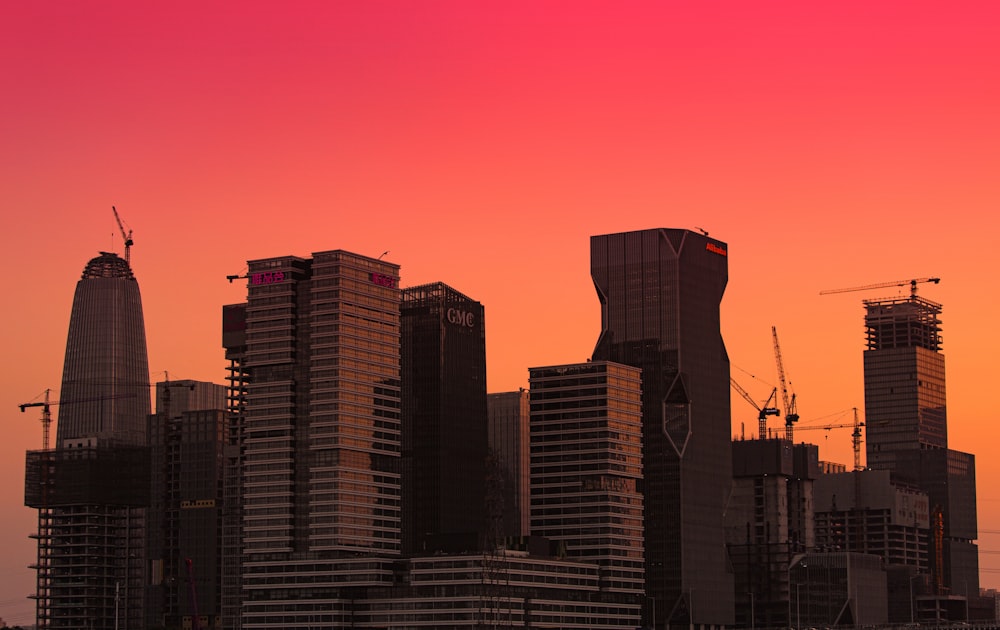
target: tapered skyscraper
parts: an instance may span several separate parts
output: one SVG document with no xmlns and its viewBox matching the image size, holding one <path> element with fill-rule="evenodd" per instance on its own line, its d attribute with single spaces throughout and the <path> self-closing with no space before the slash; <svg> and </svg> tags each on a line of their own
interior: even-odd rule
<svg viewBox="0 0 1000 630">
<path fill-rule="evenodd" d="M 146 420 L 150 412 L 147 352 L 139 288 L 127 261 L 112 253 L 103 252 L 88 263 L 76 287 L 67 340 L 55 449 L 28 452 L 25 485 L 25 504 L 38 509 L 36 608 L 39 628 L 116 628 L 123 630 L 142 627 L 145 577 L 144 554 L 144 518 L 149 496 L 148 452 L 144 449 Z"/>
<path fill-rule="evenodd" d="M 642 368 L 643 476 L 646 590 L 653 605 L 646 612 L 648 622 L 655 616 L 656 628 L 666 625 L 732 625 L 734 621 L 734 587 L 726 556 L 723 517 L 732 482 L 730 423 L 729 360 L 720 331 L 720 304 L 728 279 L 727 245 L 704 235 L 679 229 L 653 229 L 591 237 L 591 273 L 602 307 L 602 330 L 594 352 L 594 361 L 612 361 Z"/>
<path fill-rule="evenodd" d="M 145 332 L 139 287 L 128 263 L 115 254 L 103 252 L 88 263 L 76 288 L 70 319 L 60 397 L 56 447 L 61 448 L 65 440 L 89 438 L 121 444 L 143 444 L 146 419 L 150 412 L 149 373 Z"/>
</svg>

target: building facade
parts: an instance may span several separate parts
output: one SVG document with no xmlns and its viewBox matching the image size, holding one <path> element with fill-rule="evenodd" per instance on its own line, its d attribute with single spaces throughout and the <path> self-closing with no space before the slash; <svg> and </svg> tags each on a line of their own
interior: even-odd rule
<svg viewBox="0 0 1000 630">
<path fill-rule="evenodd" d="M 27 453 L 25 504 L 38 510 L 36 611 L 38 625 L 49 628 L 139 628 L 143 627 L 145 509 L 149 500 L 149 473 L 145 442 L 145 423 L 150 411 L 149 376 L 144 323 L 139 287 L 128 262 L 112 253 L 102 252 L 87 263 L 75 291 L 66 345 L 55 448 Z"/>
<path fill-rule="evenodd" d="M 490 453 L 496 462 L 500 479 L 503 519 L 500 535 L 510 538 L 530 535 L 529 513 L 530 507 L 529 394 L 527 390 L 487 394 L 488 432 Z"/>
<path fill-rule="evenodd" d="M 679 229 L 652 229 L 591 237 L 591 272 L 601 305 L 602 331 L 592 357 L 642 368 L 643 419 L 643 492 L 645 516 L 645 577 L 650 606 L 645 618 L 655 617 L 656 626 L 690 624 L 720 626 L 734 623 L 734 586 L 726 552 L 723 516 L 732 483 L 730 427 L 729 359 L 721 336 L 720 304 L 728 279 L 728 245 L 702 234 Z"/>
<path fill-rule="evenodd" d="M 644 586 L 643 523 L 643 499 L 638 487 L 642 477 L 642 415 L 640 370 L 626 365 L 595 361 L 579 364 L 530 368 L 531 534 L 556 541 L 564 548 L 566 557 L 596 563 L 601 571 L 603 589 L 609 591 L 633 594 L 636 600 L 632 627 L 638 624 Z"/>
<path fill-rule="evenodd" d="M 488 448 L 486 401 L 486 362 L 484 310 L 483 305 L 441 282 L 403 289 L 400 308 L 401 346 L 402 547 L 405 554 L 434 548 L 443 542 L 462 537 L 472 548 L 481 548 L 481 538 L 488 531 L 486 503 L 484 494 Z"/>
<path fill-rule="evenodd" d="M 244 401 L 241 420 L 242 564 L 242 628 L 267 628 L 308 624 L 319 614 L 336 614 L 353 595 L 344 591 L 351 585 L 392 582 L 391 558 L 400 554 L 400 298 L 398 265 L 340 250 L 314 253 L 310 259 L 288 256 L 248 261 L 245 354 L 241 362 Z M 357 567 L 357 557 L 378 557 L 378 567 Z"/>
<path fill-rule="evenodd" d="M 227 418 L 225 386 L 190 380 L 176 380 L 156 383 L 157 413 L 149 417 L 148 434 L 151 469 L 150 507 L 147 515 L 148 529 L 146 541 L 150 575 L 146 612 L 148 628 L 193 626 L 193 616 L 198 614 L 200 629 L 221 628 L 221 540 Z"/>
<path fill-rule="evenodd" d="M 931 513 L 929 563 L 932 587 L 936 592 L 965 597 L 974 597 L 978 594 L 979 576 L 977 536 L 975 456 L 948 448 L 945 367 L 941 331 L 941 305 L 916 295 L 914 290 L 909 297 L 865 300 L 866 347 L 864 357 L 867 462 L 871 469 L 889 471 L 898 482 L 915 486 L 927 494 Z"/>
</svg>

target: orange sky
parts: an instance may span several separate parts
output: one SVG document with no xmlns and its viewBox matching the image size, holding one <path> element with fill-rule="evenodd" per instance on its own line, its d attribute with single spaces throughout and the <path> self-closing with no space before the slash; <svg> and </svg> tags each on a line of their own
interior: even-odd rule
<svg viewBox="0 0 1000 630">
<path fill-rule="evenodd" d="M 152 376 L 222 381 L 219 306 L 243 300 L 246 291 L 225 281 L 251 258 L 343 248 L 402 264 L 403 286 L 441 279 L 486 305 L 490 392 L 526 386 L 528 366 L 584 360 L 600 330 L 598 305 L 589 276 L 589 235 L 652 227 L 702 227 L 729 244 L 730 284 L 723 305 L 724 332 L 737 379 L 763 399 L 776 379 L 769 326 L 776 324 L 804 423 L 848 421 L 851 406 L 863 407 L 861 298 L 894 295 L 895 291 L 818 296 L 820 290 L 932 275 L 943 279 L 921 293 L 943 304 L 951 446 L 977 454 L 982 585 L 1000 587 L 1000 465 L 988 456 L 999 431 L 991 404 L 999 342 L 989 328 L 996 317 L 1000 186 L 1000 5 L 994 2 L 792 2 L 382 2 L 296 2 L 279 13 L 273 3 L 242 2 L 220 7 L 191 2 L 9 3 L 0 12 L 0 187 L 7 226 L 0 237 L 7 258 L 0 409 L 6 410 L 0 533 L 7 542 L 0 566 L 0 617 L 30 622 L 34 515 L 22 506 L 24 451 L 42 443 L 37 413 L 19 414 L 16 406 L 59 384 L 72 292 L 84 264 L 99 250 L 122 250 L 110 210 L 113 203 L 134 232 L 133 264 L 143 292 Z M 820 442 L 822 457 L 850 464 L 850 431 L 804 434 Z M 755 410 L 734 399 L 734 433 L 756 426 Z"/>
</svg>

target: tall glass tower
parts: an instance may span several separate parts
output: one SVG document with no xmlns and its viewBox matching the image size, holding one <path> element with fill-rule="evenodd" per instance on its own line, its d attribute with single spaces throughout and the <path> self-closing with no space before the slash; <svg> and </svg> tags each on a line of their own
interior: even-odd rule
<svg viewBox="0 0 1000 630">
<path fill-rule="evenodd" d="M 25 504 L 38 510 L 36 581 L 36 611 L 39 628 L 142 628 L 145 575 L 144 557 L 145 511 L 149 496 L 149 468 L 144 431 L 150 408 L 147 350 L 139 288 L 128 262 L 115 254 L 103 252 L 87 264 L 76 287 L 67 340 L 55 449 L 27 452 L 25 488 Z"/>
<path fill-rule="evenodd" d="M 66 440 L 89 438 L 120 444 L 144 444 L 146 419 L 150 412 L 149 375 L 146 340 L 139 286 L 128 263 L 114 253 L 102 252 L 87 264 L 76 288 L 70 319 L 60 397 L 56 444 L 59 449 Z"/>
<path fill-rule="evenodd" d="M 602 330 L 592 358 L 596 361 L 611 361 L 642 368 L 643 477 L 646 587 L 650 605 L 646 611 L 647 622 L 654 621 L 657 628 L 667 625 L 732 625 L 734 621 L 734 586 L 726 555 L 723 516 L 732 483 L 730 424 L 729 361 L 720 330 L 720 304 L 728 279 L 727 244 L 683 229 L 651 229 L 591 237 L 591 271 L 602 309 Z"/>
</svg>

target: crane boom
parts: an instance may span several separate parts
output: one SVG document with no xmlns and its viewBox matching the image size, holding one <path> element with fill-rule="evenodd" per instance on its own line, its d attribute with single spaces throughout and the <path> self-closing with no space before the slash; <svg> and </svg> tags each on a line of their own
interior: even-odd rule
<svg viewBox="0 0 1000 630">
<path fill-rule="evenodd" d="M 772 326 L 772 333 L 776 364 L 781 388 L 784 407 L 786 435 L 785 439 L 794 443 L 793 426 L 799 419 L 796 406 L 796 398 L 794 393 L 789 396 L 785 375 L 778 337 L 775 326 Z"/>
<path fill-rule="evenodd" d="M 914 279 L 885 282 L 855 287 L 826 290 L 821 291 L 820 295 L 869 290 L 874 289 L 893 287 L 901 287 L 909 285 L 911 297 L 916 297 L 917 293 L 917 284 L 930 282 L 936 284 L 940 283 L 940 278 L 934 277 L 928 277 Z"/>
<path fill-rule="evenodd" d="M 854 416 L 853 422 L 824 425 L 808 426 L 800 426 L 797 430 L 828 430 L 842 428 L 852 428 L 852 446 L 854 457 L 854 470 L 858 471 L 863 470 L 860 461 L 860 447 L 862 442 L 861 437 L 862 436 L 861 427 L 865 426 L 865 422 L 860 422 L 857 408 L 853 408 Z"/>
<path fill-rule="evenodd" d="M 766 439 L 766 418 L 770 415 L 779 416 L 781 411 L 771 405 L 772 401 L 776 398 L 776 388 L 773 388 L 769 397 L 763 407 L 756 402 L 748 392 L 744 389 L 731 377 L 730 381 L 733 388 L 748 402 L 759 412 L 758 418 L 759 422 L 759 439 Z"/>
<path fill-rule="evenodd" d="M 44 401 L 31 402 L 18 405 L 19 409 L 23 413 L 30 407 L 43 407 L 42 422 L 43 433 L 42 450 L 49 450 L 49 438 L 51 422 L 51 414 L 50 407 L 56 405 L 61 405 L 112 400 L 124 398 L 132 398 L 136 397 L 136 393 L 129 393 L 117 394 L 72 400 L 66 400 L 50 401 L 50 390 L 46 389 L 44 393 Z"/>
<path fill-rule="evenodd" d="M 112 206 L 114 216 L 122 235 L 124 243 L 124 256 L 127 263 L 130 263 L 130 248 L 133 244 L 132 231 L 130 228 L 126 235 L 125 229 L 115 206 Z"/>
</svg>

